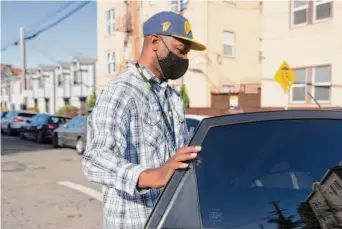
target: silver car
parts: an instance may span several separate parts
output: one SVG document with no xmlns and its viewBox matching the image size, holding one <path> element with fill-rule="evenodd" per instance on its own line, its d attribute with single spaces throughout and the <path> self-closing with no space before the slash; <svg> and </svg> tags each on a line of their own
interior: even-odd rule
<svg viewBox="0 0 342 229">
<path fill-rule="evenodd" d="M 37 113 L 27 111 L 23 111 L 13 110 L 11 111 L 10 111 L 2 118 L 1 123 L 1 130 L 2 132 L 6 132 L 9 136 L 12 136 L 19 133 L 19 130 L 26 124 L 27 120 L 29 120 Z"/>
</svg>

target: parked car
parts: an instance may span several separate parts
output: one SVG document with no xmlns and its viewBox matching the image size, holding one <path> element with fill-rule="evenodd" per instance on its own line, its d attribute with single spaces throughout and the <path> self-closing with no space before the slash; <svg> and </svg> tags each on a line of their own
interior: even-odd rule
<svg viewBox="0 0 342 229">
<path fill-rule="evenodd" d="M 60 147 L 66 146 L 69 147 L 75 147 L 78 154 L 83 154 L 86 145 L 87 127 L 87 116 L 77 116 L 68 121 L 66 124 L 54 130 L 53 136 L 52 143 L 55 148 Z"/>
<path fill-rule="evenodd" d="M 188 128 L 190 132 L 194 131 L 195 129 L 201 121 L 205 118 L 207 118 L 211 116 L 201 115 L 191 115 L 187 114 L 186 116 L 186 120 Z"/>
<path fill-rule="evenodd" d="M 26 122 L 26 121 L 31 119 L 37 113 L 26 111 L 21 111 L 13 110 L 11 111 L 10 111 L 2 118 L 1 123 L 1 131 L 5 132 L 10 136 L 14 135 L 20 132 L 20 131 L 22 127 Z"/>
<path fill-rule="evenodd" d="M 68 117 L 55 115 L 43 114 L 38 114 L 34 116 L 33 116 L 31 120 L 28 120 L 26 125 L 24 125 L 20 132 L 20 138 L 23 139 L 32 139 L 37 141 L 37 143 L 42 143 L 46 141 L 51 139 L 53 135 L 53 130 L 60 126 L 61 125 L 65 124 L 70 118 Z"/>
<path fill-rule="evenodd" d="M 1 119 L 9 112 L 6 111 L 0 111 Z"/>
<path fill-rule="evenodd" d="M 256 228 L 296 228 L 309 228 L 313 225 L 318 228 L 325 228 L 324 224 L 329 221 L 333 228 L 339 228 L 339 215 L 341 211 L 338 205 L 342 199 L 342 117 L 340 111 L 315 111 L 289 110 L 279 111 L 235 114 L 208 118 L 202 120 L 191 139 L 189 145 L 201 145 L 202 149 L 196 160 L 192 161 L 187 169 L 177 170 L 162 191 L 145 226 L 145 229 L 164 228 L 237 228 L 241 229 Z"/>
</svg>

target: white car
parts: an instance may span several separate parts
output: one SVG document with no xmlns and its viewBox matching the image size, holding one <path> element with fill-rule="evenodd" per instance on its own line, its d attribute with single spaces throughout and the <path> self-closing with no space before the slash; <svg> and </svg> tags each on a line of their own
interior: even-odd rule
<svg viewBox="0 0 342 229">
<path fill-rule="evenodd" d="M 205 118 L 207 118 L 211 116 L 201 115 L 186 115 L 186 119 L 187 125 L 191 136 L 193 132 L 201 121 Z"/>
</svg>

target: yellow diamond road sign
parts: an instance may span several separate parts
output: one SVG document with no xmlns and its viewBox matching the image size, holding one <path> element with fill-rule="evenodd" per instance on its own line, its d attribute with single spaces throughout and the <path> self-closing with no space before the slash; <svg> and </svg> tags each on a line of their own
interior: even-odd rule
<svg viewBox="0 0 342 229">
<path fill-rule="evenodd" d="M 283 61 L 283 62 L 280 67 L 276 73 L 274 77 L 275 79 L 280 85 L 285 93 L 287 93 L 289 92 L 291 87 L 294 83 L 296 79 L 296 76 L 292 69 L 291 69 L 286 61 Z"/>
</svg>

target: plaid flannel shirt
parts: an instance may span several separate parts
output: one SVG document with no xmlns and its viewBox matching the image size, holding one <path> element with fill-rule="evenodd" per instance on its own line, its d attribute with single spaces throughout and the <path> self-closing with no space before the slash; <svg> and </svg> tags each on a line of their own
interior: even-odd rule
<svg viewBox="0 0 342 229">
<path fill-rule="evenodd" d="M 153 189 L 137 190 L 137 184 L 138 178 L 141 172 L 149 168 L 155 168 L 160 166 L 181 147 L 186 145 L 188 137 L 188 131 L 185 118 L 185 110 L 181 96 L 164 82 L 160 82 L 148 69 L 143 68 L 144 75 L 152 84 L 166 113 L 168 111 L 165 93 L 168 93 L 174 117 L 174 123 L 177 149 L 173 149 L 173 144 L 165 133 L 165 123 L 163 119 L 156 99 L 139 74 L 134 63 L 129 62 L 125 71 L 111 81 L 98 98 L 95 106 L 88 119 L 87 126 L 87 142 L 86 149 L 82 157 L 83 171 L 89 180 L 104 185 L 104 213 L 103 228 L 108 229 L 142 229 L 160 193 L 160 189 Z"/>
</svg>

